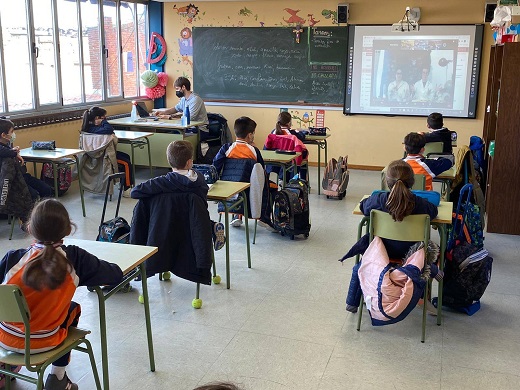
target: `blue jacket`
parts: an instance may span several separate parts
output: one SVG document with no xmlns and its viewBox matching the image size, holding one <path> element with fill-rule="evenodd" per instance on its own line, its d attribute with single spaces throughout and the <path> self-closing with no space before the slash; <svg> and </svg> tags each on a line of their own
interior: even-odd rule
<svg viewBox="0 0 520 390">
<path fill-rule="evenodd" d="M 230 147 L 231 147 L 232 143 L 223 144 L 219 151 L 215 157 L 213 161 L 213 164 L 219 173 L 221 172 L 224 165 L 224 163 L 227 159 L 231 160 L 233 158 L 228 158 L 226 154 L 226 153 Z M 260 151 L 258 148 L 254 147 L 256 154 L 257 157 L 256 162 L 260 163 L 265 169 L 265 164 Z M 247 182 L 249 181 L 248 179 Z"/>
<path fill-rule="evenodd" d="M 104 119 L 101 123 L 101 124 L 97 126 L 92 124 L 90 124 L 88 130 L 85 132 L 92 133 L 101 135 L 105 135 L 114 134 L 114 130 L 111 124 L 110 125 L 106 119 Z"/>
</svg>

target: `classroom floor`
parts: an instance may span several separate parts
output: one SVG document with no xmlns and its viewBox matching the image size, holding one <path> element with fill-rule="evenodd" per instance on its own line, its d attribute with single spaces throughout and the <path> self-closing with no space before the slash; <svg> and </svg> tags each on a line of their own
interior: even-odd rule
<svg viewBox="0 0 520 390">
<path fill-rule="evenodd" d="M 445 310 L 443 326 L 437 327 L 435 317 L 428 316 L 425 344 L 420 343 L 421 310 L 415 309 L 403 322 L 385 327 L 371 327 L 368 315 L 364 315 L 361 332 L 355 330 L 356 315 L 344 311 L 353 258 L 342 264 L 337 261 L 356 240 L 358 216 L 352 216 L 352 210 L 361 197 L 379 186 L 379 172 L 352 170 L 346 198 L 342 201 L 326 199 L 316 193 L 316 168 L 311 168 L 311 191 L 310 200 L 312 227 L 309 239 L 297 238 L 293 241 L 259 227 L 256 244 L 251 246 L 252 269 L 247 268 L 244 228 L 231 228 L 231 289 L 227 291 L 225 283 L 225 249 L 216 253 L 217 271 L 223 278 L 221 285 L 201 286 L 202 309 L 192 309 L 191 302 L 195 295 L 195 284 L 176 278 L 162 282 L 156 277 L 149 279 L 156 372 L 150 372 L 147 354 L 143 306 L 138 301 L 140 282 L 133 282 L 134 290 L 128 294 L 118 293 L 107 301 L 110 378 L 112 389 L 190 390 L 199 385 L 215 380 L 234 381 L 247 390 L 309 389 L 314 390 L 355 389 L 518 389 L 520 380 L 520 263 L 518 259 L 520 241 L 517 236 L 486 234 L 485 245 L 494 259 L 492 280 L 481 302 L 483 308 L 472 317 Z M 74 238 L 95 239 L 102 209 L 102 196 L 85 193 L 87 217 L 82 218 L 77 186 L 75 182 L 70 190 L 62 199 L 77 226 Z M 95 294 L 79 288 L 74 299 L 83 306 L 80 326 L 93 330 L 90 336 L 100 371 L 98 306 Z M 75 351 L 67 374 L 84 390 L 95 389 L 87 357 Z M 3 254 L 7 249 L 27 246 L 31 241 L 17 227 L 12 241 L 7 240 L 9 228 L 5 221 L 0 221 L 0 236 Z M 123 198 L 121 215 L 130 221 L 135 200 Z M 13 389 L 34 389 L 27 384 L 16 380 Z M 147 169 L 138 170 L 138 179 L 146 179 Z M 210 203 L 211 216 L 216 218 L 216 204 Z"/>
</svg>

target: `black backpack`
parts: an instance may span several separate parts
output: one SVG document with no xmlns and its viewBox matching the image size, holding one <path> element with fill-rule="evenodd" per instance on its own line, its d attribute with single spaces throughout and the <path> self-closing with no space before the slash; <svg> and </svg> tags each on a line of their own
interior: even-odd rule
<svg viewBox="0 0 520 390">
<path fill-rule="evenodd" d="M 303 234 L 307 238 L 309 235 L 311 225 L 310 222 L 307 181 L 299 179 L 292 179 L 284 189 L 278 191 L 274 197 L 272 218 L 273 226 L 276 230 L 280 231 L 282 235 L 288 235 L 293 240 L 295 235 Z"/>
<path fill-rule="evenodd" d="M 457 309 L 467 307 L 480 300 L 486 289 L 491 279 L 492 265 L 493 259 L 485 249 L 478 249 L 473 245 L 463 241 L 457 243 L 448 254 L 445 270 L 443 289 L 443 305 Z"/>
</svg>

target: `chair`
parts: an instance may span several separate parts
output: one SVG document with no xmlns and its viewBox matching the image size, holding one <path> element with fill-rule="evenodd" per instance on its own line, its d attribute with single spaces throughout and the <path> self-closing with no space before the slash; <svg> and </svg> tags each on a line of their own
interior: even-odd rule
<svg viewBox="0 0 520 390">
<path fill-rule="evenodd" d="M 401 241 L 422 241 L 426 251 L 430 236 L 430 219 L 428 215 L 424 214 L 414 215 L 410 215 L 404 218 L 402 222 L 397 222 L 393 220 L 392 216 L 388 213 L 377 210 L 372 210 L 370 216 L 369 230 L 371 242 L 375 236 L 383 238 Z M 425 341 L 426 317 L 426 303 L 428 295 L 429 283 L 426 283 L 423 299 L 424 299 L 422 321 L 422 328 L 421 343 Z M 362 296 L 358 315 L 357 330 L 360 330 L 362 314 L 363 296 Z"/>
<path fill-rule="evenodd" d="M 19 287 L 15 285 L 0 285 L 0 321 L 9 322 L 23 323 L 25 330 L 25 354 L 10 351 L 0 347 L 0 362 L 5 364 L 5 368 L 0 367 L 0 372 L 6 376 L 5 388 L 9 390 L 11 376 L 37 385 L 38 390 L 43 390 L 43 376 L 46 368 L 53 362 L 73 349 L 83 352 L 88 353 L 97 389 L 100 390 L 101 386 L 91 345 L 85 336 L 91 332 L 89 331 L 73 327 L 69 328 L 67 338 L 57 347 L 51 350 L 45 352 L 34 354 L 30 354 L 30 312 L 27 303 L 23 294 Z M 8 368 L 12 366 L 24 366 L 28 371 L 37 373 L 37 378 L 10 371 Z M 83 343 L 85 347 L 81 346 Z"/>
<path fill-rule="evenodd" d="M 424 151 L 423 155 L 427 157 L 428 157 L 429 154 L 436 154 L 443 153 L 443 142 L 438 141 L 440 142 L 429 142 L 425 144 Z"/>
</svg>

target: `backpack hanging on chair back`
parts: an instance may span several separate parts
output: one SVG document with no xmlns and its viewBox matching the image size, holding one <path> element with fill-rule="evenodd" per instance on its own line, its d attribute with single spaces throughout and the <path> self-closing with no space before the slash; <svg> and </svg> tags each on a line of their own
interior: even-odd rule
<svg viewBox="0 0 520 390">
<path fill-rule="evenodd" d="M 58 196 L 64 195 L 70 187 L 72 180 L 72 173 L 70 165 L 66 163 L 58 163 L 57 167 L 58 187 Z M 41 177 L 40 175 L 41 180 L 53 188 L 54 188 L 54 178 L 53 167 L 51 163 L 42 163 Z"/>
<path fill-rule="evenodd" d="M 337 160 L 333 158 L 328 162 L 322 182 L 323 193 L 329 198 L 331 197 L 341 199 L 345 196 L 349 180 L 349 174 L 347 162 L 348 156 L 343 157 L 341 155 Z"/>
</svg>

